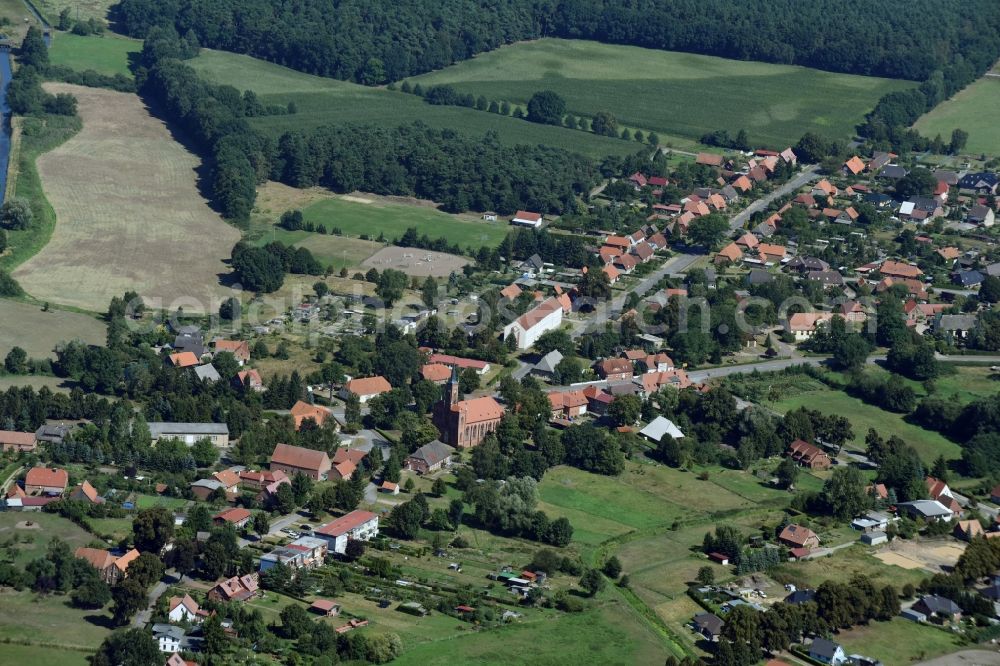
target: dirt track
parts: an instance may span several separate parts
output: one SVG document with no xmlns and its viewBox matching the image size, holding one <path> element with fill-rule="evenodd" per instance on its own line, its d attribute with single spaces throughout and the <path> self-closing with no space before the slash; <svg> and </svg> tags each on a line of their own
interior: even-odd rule
<svg viewBox="0 0 1000 666">
<path fill-rule="evenodd" d="M 27 292 L 39 299 L 99 311 L 105 310 L 110 299 L 131 289 L 148 299 L 160 299 L 161 307 L 182 306 L 187 311 L 206 311 L 227 295 L 218 277 L 229 272 L 223 261 L 241 234 L 210 209 L 195 187 L 199 160 L 173 139 L 163 122 L 150 115 L 137 95 L 64 84 L 46 84 L 49 93 L 69 92 L 76 97 L 84 128 L 67 142 L 37 159 L 37 167 L 46 195 L 57 215 L 56 230 L 47 246 L 13 272 Z"/>
</svg>

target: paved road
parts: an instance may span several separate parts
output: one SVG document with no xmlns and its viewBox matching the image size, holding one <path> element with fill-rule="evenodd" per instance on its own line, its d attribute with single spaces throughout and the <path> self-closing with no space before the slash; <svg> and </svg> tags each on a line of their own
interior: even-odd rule
<svg viewBox="0 0 1000 666">
<path fill-rule="evenodd" d="M 170 585 L 178 583 L 181 578 L 175 574 L 171 574 L 168 572 L 161 581 L 157 582 L 148 594 L 148 603 L 146 608 L 138 612 L 134 617 L 131 623 L 133 627 L 140 628 L 144 626 L 150 622 L 154 608 L 158 600 L 166 591 Z"/>
<path fill-rule="evenodd" d="M 601 330 L 614 314 L 620 313 L 623 309 L 629 293 L 636 293 L 642 296 L 649 292 L 665 276 L 681 273 L 698 259 L 700 255 L 684 254 L 676 254 L 668 259 L 661 267 L 647 276 L 634 288 L 613 298 L 609 303 L 602 305 L 593 316 L 582 322 L 580 326 L 574 326 L 572 333 L 573 337 L 578 337 L 584 333 Z"/>
<path fill-rule="evenodd" d="M 267 535 L 271 536 L 277 535 L 284 529 L 296 522 L 306 517 L 298 512 L 294 512 L 270 522 L 270 527 Z M 254 541 L 240 537 L 238 540 L 239 546 L 241 548 L 245 547 Z"/>
<path fill-rule="evenodd" d="M 793 192 L 809 182 L 817 178 L 818 165 L 812 165 L 807 167 L 780 187 L 767 195 L 755 201 L 731 219 L 730 225 L 733 230 L 742 228 L 754 213 L 764 210 L 773 200 Z"/>
</svg>

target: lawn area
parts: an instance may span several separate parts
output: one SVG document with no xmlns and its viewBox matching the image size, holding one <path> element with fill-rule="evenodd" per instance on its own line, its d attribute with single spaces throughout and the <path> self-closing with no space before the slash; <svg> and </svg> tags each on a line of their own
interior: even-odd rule
<svg viewBox="0 0 1000 666">
<path fill-rule="evenodd" d="M 660 639 L 648 626 L 631 616 L 632 612 L 624 602 L 617 600 L 602 601 L 599 608 L 576 614 L 547 615 L 537 620 L 519 622 L 494 630 L 456 634 L 452 637 L 423 643 L 412 647 L 405 645 L 403 655 L 392 663 L 399 665 L 441 666 L 462 663 L 506 665 L 530 656 L 530 663 L 540 666 L 574 664 L 645 664 L 662 663 L 669 654 Z"/>
<path fill-rule="evenodd" d="M 903 666 L 928 659 L 951 652 L 961 645 L 957 636 L 946 630 L 927 625 L 916 623 L 897 617 L 888 622 L 877 622 L 865 627 L 859 627 L 839 634 L 833 639 L 842 644 L 847 654 L 860 654 L 880 660 L 886 666 Z"/>
<path fill-rule="evenodd" d="M 102 37 L 92 36 L 80 36 L 69 33 L 58 33 L 51 46 L 50 57 L 52 64 L 66 66 L 79 71 L 93 70 L 101 74 L 112 76 L 116 74 L 120 74 L 131 77 L 131 73 L 128 67 L 130 54 L 140 52 L 143 42 L 109 34 Z"/>
<path fill-rule="evenodd" d="M 109 535 L 116 541 L 129 537 L 132 533 L 132 517 L 128 518 L 93 518 L 89 520 L 90 527 L 100 534 Z"/>
<path fill-rule="evenodd" d="M 200 55 L 188 63 L 206 79 L 221 84 L 228 84 L 242 90 L 253 89 L 268 104 L 295 103 L 298 112 L 293 115 L 252 118 L 254 126 L 276 137 L 290 130 L 304 130 L 329 124 L 358 123 L 393 127 L 418 120 L 432 127 L 453 129 L 476 137 L 495 130 L 504 144 L 543 144 L 584 154 L 596 159 L 610 154 L 621 155 L 635 153 L 637 143 L 558 127 L 540 125 L 517 119 L 460 107 L 431 106 L 415 96 L 380 88 L 373 88 L 299 72 L 247 56 L 203 49 Z"/>
<path fill-rule="evenodd" d="M 14 512 L 0 512 L 0 543 L 6 543 L 16 537 L 18 542 L 9 549 L 4 548 L 3 552 L 13 554 L 13 563 L 21 568 L 30 561 L 44 555 L 50 542 L 57 537 L 67 542 L 72 550 L 95 541 L 96 537 L 67 519 L 54 514 L 35 512 L 30 513 Z M 25 528 L 16 525 L 29 521 L 39 527 Z"/>
<path fill-rule="evenodd" d="M 873 427 L 884 439 L 895 434 L 916 449 L 926 463 L 930 464 L 941 454 L 948 460 L 960 458 L 961 452 L 959 445 L 948 440 L 938 433 L 924 429 L 904 421 L 902 415 L 886 411 L 868 404 L 841 391 L 827 389 L 805 392 L 790 396 L 768 405 L 777 411 L 783 413 L 803 406 L 827 414 L 846 415 L 850 419 L 855 437 L 847 446 L 864 452 L 866 431 Z"/>
<path fill-rule="evenodd" d="M 1000 106 L 1000 77 L 987 75 L 973 83 L 920 118 L 913 126 L 923 135 L 930 137 L 940 134 L 945 141 L 949 140 L 952 130 L 958 128 L 968 131 L 969 136 L 965 151 L 969 153 L 984 153 L 994 156 L 1000 155 L 1000 126 L 996 121 L 994 110 Z"/>
<path fill-rule="evenodd" d="M 808 560 L 784 563 L 776 571 L 787 576 L 790 581 L 800 586 L 817 587 L 826 580 L 831 580 L 841 583 L 846 583 L 857 573 L 862 573 L 869 577 L 876 586 L 890 584 L 900 589 L 907 583 L 918 584 L 928 575 L 925 571 L 918 569 L 907 569 L 885 563 L 872 555 L 869 547 L 859 545 L 837 551 L 831 555 Z"/>
<path fill-rule="evenodd" d="M 110 615 L 107 610 L 98 611 L 80 610 L 70 607 L 68 595 L 39 595 L 27 590 L 18 592 L 8 588 L 0 589 L 0 606 L 5 610 L 0 616 L 0 640 L 7 638 L 20 641 L 35 641 L 52 645 L 96 650 L 109 631 Z M 35 664 L 63 662 L 46 662 L 35 659 L 27 662 Z M 6 646 L 0 649 L 0 654 L 6 654 Z"/>
<path fill-rule="evenodd" d="M 456 243 L 463 247 L 497 246 L 510 231 L 510 226 L 507 221 L 487 222 L 480 220 L 478 216 L 446 214 L 428 205 L 407 205 L 380 201 L 375 197 L 369 198 L 361 196 L 351 200 L 340 197 L 318 201 L 303 209 L 305 221 L 325 225 L 328 230 L 338 226 L 348 236 L 369 235 L 373 241 L 380 232 L 384 234 L 387 241 L 401 237 L 409 227 L 416 227 L 419 235 L 426 235 L 432 239 L 444 237 L 451 243 Z"/>
<path fill-rule="evenodd" d="M 444 69 L 408 80 L 422 85 L 449 84 L 462 93 L 523 104 L 538 90 L 552 90 L 564 97 L 569 113 L 590 117 L 602 110 L 611 111 L 623 125 L 661 133 L 661 143 L 673 135 L 696 140 L 706 133 L 720 129 L 748 131 L 751 143 L 783 147 L 796 142 L 804 132 L 811 131 L 833 138 L 853 136 L 854 128 L 884 93 L 914 87 L 912 82 L 832 73 L 801 67 L 753 62 L 576 40 L 543 39 L 506 46 Z"/>
<path fill-rule="evenodd" d="M 189 500 L 174 497 L 140 494 L 135 497 L 136 508 L 141 509 L 150 508 L 154 506 L 162 506 L 172 510 L 185 507 L 189 502 Z"/>
<path fill-rule="evenodd" d="M 62 666 L 87 666 L 89 662 L 87 652 L 72 650 L 66 650 L 46 647 L 9 644 L 5 644 L 0 652 L 0 666 L 23 666 L 27 664 L 50 664 Z"/>
<path fill-rule="evenodd" d="M 934 380 L 937 397 L 952 399 L 964 404 L 979 398 L 993 395 L 1000 392 L 1000 376 L 988 367 L 984 366 L 955 366 L 955 373 L 942 376 Z"/>
</svg>

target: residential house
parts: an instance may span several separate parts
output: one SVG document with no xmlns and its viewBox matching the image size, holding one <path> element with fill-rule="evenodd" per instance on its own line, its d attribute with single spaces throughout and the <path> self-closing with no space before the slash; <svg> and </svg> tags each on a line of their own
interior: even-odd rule
<svg viewBox="0 0 1000 666">
<path fill-rule="evenodd" d="M 908 170 L 898 165 L 892 164 L 888 164 L 880 170 L 879 176 L 894 181 L 899 180 L 907 175 Z"/>
<path fill-rule="evenodd" d="M 700 634 L 707 640 L 713 642 L 717 642 L 721 634 L 724 623 L 722 619 L 711 613 L 706 612 L 695 615 L 692 621 L 692 625 L 695 631 Z"/>
<path fill-rule="evenodd" d="M 202 618 L 202 612 L 199 605 L 187 593 L 183 597 L 177 596 L 171 597 L 168 602 L 168 612 L 167 616 L 170 622 L 199 622 Z"/>
<path fill-rule="evenodd" d="M 814 549 L 818 547 L 820 543 L 818 535 L 810 529 L 800 525 L 794 524 L 788 524 L 781 532 L 778 537 L 778 541 L 792 548 L 801 548 Z"/>
<path fill-rule="evenodd" d="M 735 243 L 729 243 L 718 252 L 713 260 L 716 265 L 722 265 L 740 263 L 743 259 L 743 253 L 740 247 Z"/>
<path fill-rule="evenodd" d="M 701 152 L 697 154 L 696 159 L 697 164 L 715 167 L 721 167 L 723 164 L 723 156 L 718 154 Z"/>
<path fill-rule="evenodd" d="M 140 555 L 139 550 L 133 549 L 119 556 L 102 549 L 79 547 L 74 552 L 74 556 L 87 561 L 97 570 L 102 580 L 110 585 L 114 585 L 127 577 L 128 566 Z"/>
<path fill-rule="evenodd" d="M 160 651 L 166 653 L 175 653 L 182 650 L 185 642 L 186 634 L 185 630 L 181 627 L 168 624 L 157 623 L 152 625 L 151 632 L 153 637 L 157 642 Z"/>
<path fill-rule="evenodd" d="M 537 229 L 542 226 L 543 218 L 540 213 L 518 210 L 510 221 L 512 225 L 531 227 Z"/>
<path fill-rule="evenodd" d="M 338 554 L 345 554 L 348 540 L 356 540 L 367 541 L 377 536 L 379 520 L 377 515 L 367 511 L 356 510 L 319 528 L 314 531 L 314 537 L 327 541 L 329 550 Z"/>
<path fill-rule="evenodd" d="M 233 354 L 239 365 L 242 366 L 249 362 L 251 357 L 249 341 L 244 340 L 236 341 L 222 339 L 218 339 L 214 341 L 215 354 L 227 352 Z"/>
<path fill-rule="evenodd" d="M 841 170 L 845 176 L 856 176 L 863 172 L 866 166 L 863 160 L 862 160 L 857 156 L 853 156 L 843 164 Z"/>
<path fill-rule="evenodd" d="M 884 276 L 896 278 L 918 279 L 924 272 L 918 267 L 914 265 L 887 259 L 879 266 L 879 273 Z"/>
<path fill-rule="evenodd" d="M 875 151 L 867 166 L 868 170 L 873 173 L 877 172 L 887 165 L 894 158 L 893 154 L 881 151 Z"/>
<path fill-rule="evenodd" d="M 747 176 L 741 175 L 733 180 L 730 184 L 735 190 L 741 194 L 745 194 L 753 189 L 753 183 Z"/>
<path fill-rule="evenodd" d="M 691 386 L 692 384 L 685 370 L 678 368 L 673 368 L 666 371 L 653 371 L 642 374 L 634 382 L 642 387 L 642 392 L 645 396 L 649 396 L 655 393 L 665 386 L 670 386 L 678 390 Z"/>
<path fill-rule="evenodd" d="M 419 474 L 426 474 L 440 470 L 450 464 L 450 457 L 456 449 L 438 440 L 433 440 L 419 448 L 407 457 L 404 463 L 404 467 Z"/>
<path fill-rule="evenodd" d="M 786 266 L 788 269 L 797 271 L 801 273 L 806 273 L 816 271 L 826 271 L 830 270 L 830 265 L 823 260 L 815 257 L 807 256 L 796 256 L 789 261 Z"/>
<path fill-rule="evenodd" d="M 622 273 L 627 274 L 631 273 L 637 265 L 638 266 L 639 262 L 632 254 L 624 254 L 615 258 L 612 265 Z"/>
<path fill-rule="evenodd" d="M 970 542 L 975 538 L 984 536 L 985 534 L 981 524 L 978 520 L 959 520 L 952 531 L 954 537 L 963 541 Z M 1000 536 L 999 531 L 996 535 Z"/>
<path fill-rule="evenodd" d="M 392 390 L 390 383 L 383 376 L 375 376 L 373 377 L 352 379 L 346 383 L 339 393 L 343 399 L 347 399 L 351 394 L 355 394 L 362 405 L 372 398 Z"/>
<path fill-rule="evenodd" d="M 748 232 L 739 237 L 735 242 L 736 245 L 749 251 L 756 250 L 759 244 L 759 241 L 756 236 Z"/>
<path fill-rule="evenodd" d="M 896 285 L 903 285 L 906 289 L 906 293 L 908 298 L 920 300 L 925 300 L 929 297 L 924 284 L 915 279 L 886 277 L 878 282 L 875 289 L 876 293 L 881 294 L 889 290 Z"/>
<path fill-rule="evenodd" d="M 252 514 L 249 510 L 240 507 L 238 508 L 229 508 L 213 516 L 213 522 L 217 525 L 222 525 L 229 524 L 237 529 L 241 529 L 247 526 L 250 522 L 252 518 Z"/>
<path fill-rule="evenodd" d="M 986 227 L 990 227 L 994 225 L 995 221 L 995 214 L 993 209 L 987 206 L 977 204 L 972 206 L 966 216 L 966 222 Z"/>
<path fill-rule="evenodd" d="M 997 174 L 986 172 L 980 172 L 976 173 L 970 173 L 962 177 L 958 183 L 958 187 L 962 190 L 971 191 L 977 194 L 984 195 L 994 195 L 998 193 L 998 184 L 1000 184 L 1000 178 Z"/>
<path fill-rule="evenodd" d="M 815 333 L 819 325 L 823 324 L 831 320 L 835 316 L 831 313 L 819 312 L 813 312 L 811 313 L 798 313 L 792 314 L 789 318 L 785 329 L 794 336 L 796 343 L 811 338 Z"/>
<path fill-rule="evenodd" d="M 65 492 L 68 484 L 68 472 L 63 469 L 40 467 L 32 467 L 26 474 L 24 482 L 24 490 L 27 495 L 60 495 Z"/>
<path fill-rule="evenodd" d="M 603 379 L 609 381 L 621 381 L 631 379 L 634 373 L 634 368 L 632 362 L 626 359 L 606 359 L 596 363 L 594 367 L 597 374 Z"/>
<path fill-rule="evenodd" d="M 632 248 L 631 252 L 641 263 L 645 263 L 654 257 L 654 248 L 648 243 L 644 241 L 637 244 Z"/>
<path fill-rule="evenodd" d="M 830 270 L 826 271 L 810 271 L 806 276 L 807 280 L 820 284 L 825 290 L 833 287 L 843 287 L 845 283 L 843 277 L 839 272 Z"/>
<path fill-rule="evenodd" d="M 813 197 L 820 196 L 824 196 L 828 198 L 835 197 L 839 194 L 838 188 L 824 178 L 814 185 L 810 193 Z"/>
<path fill-rule="evenodd" d="M 551 297 L 527 312 L 504 328 L 503 335 L 504 340 L 514 337 L 518 350 L 525 350 L 533 346 L 539 337 L 547 331 L 558 329 L 562 323 L 563 313 L 562 305 L 557 298 Z"/>
<path fill-rule="evenodd" d="M 822 663 L 837 666 L 846 663 L 848 659 L 842 647 L 838 644 L 823 638 L 815 638 L 809 646 L 809 654 L 810 658 Z"/>
<path fill-rule="evenodd" d="M 839 310 L 838 314 L 849 323 L 862 323 L 867 320 L 868 315 L 863 305 L 857 301 L 848 301 L 841 304 Z"/>
<path fill-rule="evenodd" d="M 200 381 L 210 383 L 214 383 L 221 380 L 221 376 L 216 369 L 213 364 L 209 363 L 192 368 L 196 378 Z"/>
<path fill-rule="evenodd" d="M 853 206 L 849 206 L 840 212 L 833 221 L 839 224 L 853 224 L 859 218 L 859 214 Z"/>
<path fill-rule="evenodd" d="M 766 243 L 760 243 L 757 249 L 761 259 L 766 263 L 780 263 L 786 257 L 787 251 L 785 246 Z"/>
<path fill-rule="evenodd" d="M 937 595 L 924 595 L 913 604 L 912 608 L 917 611 L 923 613 L 928 617 L 936 617 L 944 621 L 952 621 L 957 622 L 961 620 L 963 609 L 950 599 Z"/>
<path fill-rule="evenodd" d="M 813 194 L 802 193 L 793 198 L 792 203 L 809 209 L 817 207 L 817 202 Z"/>
<path fill-rule="evenodd" d="M 788 454 L 792 459 L 801 465 L 811 469 L 820 471 L 828 469 L 833 464 L 828 454 L 820 448 L 801 439 L 797 439 L 789 445 Z"/>
<path fill-rule="evenodd" d="M 302 536 L 286 545 L 276 547 L 268 553 L 261 556 L 259 571 L 263 572 L 280 564 L 294 570 L 306 568 L 314 568 L 323 564 L 328 551 L 329 543 L 324 539 L 307 536 Z"/>
<path fill-rule="evenodd" d="M 574 390 L 570 391 L 559 391 L 547 393 L 551 408 L 551 415 L 553 419 L 561 419 L 572 420 L 586 414 L 588 401 L 582 390 Z"/>
<path fill-rule="evenodd" d="M 168 361 L 170 365 L 176 368 L 187 368 L 196 366 L 200 364 L 200 358 L 193 353 L 194 352 L 187 351 L 170 354 L 168 357 Z"/>
<path fill-rule="evenodd" d="M 248 574 L 229 578 L 220 582 L 210 589 L 208 593 L 208 598 L 214 601 L 225 602 L 242 602 L 253 598 L 259 594 L 259 579 L 257 574 Z"/>
<path fill-rule="evenodd" d="M 267 390 L 258 371 L 254 369 L 249 369 L 238 372 L 234 380 L 237 387 L 245 391 L 263 392 Z"/>
<path fill-rule="evenodd" d="M 37 447 L 37 436 L 35 433 L 0 430 L 0 449 L 4 452 L 29 452 L 34 451 Z"/>
<path fill-rule="evenodd" d="M 201 439 L 209 439 L 213 445 L 219 448 L 227 447 L 229 442 L 229 433 L 228 426 L 223 423 L 183 423 L 161 422 L 152 422 L 148 423 L 153 444 L 163 439 L 178 439 L 188 446 L 192 446 Z"/>
<path fill-rule="evenodd" d="M 972 289 L 978 287 L 983 281 L 985 277 L 982 273 L 974 269 L 967 269 L 954 272 L 951 277 L 953 283 L 965 289 Z"/>
<path fill-rule="evenodd" d="M 938 314 L 935 320 L 932 328 L 937 333 L 942 333 L 954 339 L 963 339 L 967 338 L 969 333 L 976 327 L 978 320 L 977 314 L 962 314 L 956 315 Z"/>
<path fill-rule="evenodd" d="M 330 617 L 337 616 L 340 612 L 341 606 L 332 600 L 322 599 L 317 599 L 312 604 L 309 609 L 313 613 L 326 617 Z"/>
<path fill-rule="evenodd" d="M 69 499 L 77 501 L 82 501 L 91 504 L 104 504 L 104 499 L 98 495 L 97 490 L 85 479 L 80 485 L 76 486 L 70 494 Z"/>
<path fill-rule="evenodd" d="M 598 415 L 604 415 L 609 405 L 613 402 L 614 398 L 611 394 L 601 389 L 594 386 L 589 386 L 583 391 L 588 400 L 588 411 Z"/>
<path fill-rule="evenodd" d="M 200 479 L 193 482 L 189 486 L 193 495 L 200 500 L 206 501 L 217 491 L 226 492 L 225 486 L 217 480 L 213 478 L 211 479 Z"/>
<path fill-rule="evenodd" d="M 523 290 L 515 282 L 500 290 L 500 296 L 505 299 L 513 301 L 519 297 Z"/>
<path fill-rule="evenodd" d="M 61 424 L 56 425 L 48 424 L 44 424 L 35 431 L 35 439 L 39 442 L 43 442 L 55 444 L 61 444 L 71 431 L 72 427 Z M 0 449 L 7 450 L 4 446 L 4 431 L 0 431 Z"/>
<path fill-rule="evenodd" d="M 650 440 L 658 443 L 662 440 L 664 436 L 669 436 L 675 439 L 681 439 L 685 437 L 684 433 L 669 419 L 662 416 L 658 416 L 646 426 L 638 433 Z"/>
<path fill-rule="evenodd" d="M 293 418 L 296 430 L 301 430 L 304 422 L 310 418 L 317 427 L 323 426 L 328 420 L 335 424 L 332 413 L 328 408 L 321 406 L 312 404 L 299 400 L 291 408 L 290 413 Z"/>
<path fill-rule="evenodd" d="M 279 443 L 275 447 L 270 460 L 270 467 L 271 471 L 281 470 L 289 477 L 294 477 L 296 473 L 301 473 L 315 480 L 326 480 L 331 468 L 331 462 L 326 452 L 320 451 Z"/>
</svg>

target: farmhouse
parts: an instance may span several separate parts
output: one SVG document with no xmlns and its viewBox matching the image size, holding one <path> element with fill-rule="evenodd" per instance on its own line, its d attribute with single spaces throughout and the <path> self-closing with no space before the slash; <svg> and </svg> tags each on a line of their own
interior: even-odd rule
<svg viewBox="0 0 1000 666">
<path fill-rule="evenodd" d="M 879 268 L 879 272 L 884 276 L 896 278 L 906 278 L 915 279 L 922 275 L 923 271 L 919 267 L 901 262 L 886 259 Z"/>
<path fill-rule="evenodd" d="M 557 298 L 552 297 L 546 300 L 505 327 L 503 333 L 503 339 L 506 340 L 513 336 L 518 350 L 525 350 L 531 347 L 544 332 L 557 329 L 562 324 L 563 310 L 562 306 Z"/>
<path fill-rule="evenodd" d="M 595 370 L 600 378 L 610 381 L 621 381 L 631 379 L 633 375 L 634 369 L 632 362 L 627 359 L 622 359 L 606 359 L 595 364 Z"/>
<path fill-rule="evenodd" d="M 314 531 L 315 537 L 327 541 L 329 550 L 335 553 L 344 554 L 348 540 L 356 540 L 367 541 L 377 536 L 379 520 L 377 515 L 367 511 L 356 510 L 321 527 Z"/>
<path fill-rule="evenodd" d="M 282 470 L 268 471 L 261 471 L 243 470 L 239 472 L 239 481 L 241 485 L 247 488 L 259 490 L 270 484 L 280 480 L 288 480 L 287 476 Z"/>
<path fill-rule="evenodd" d="M 215 353 L 222 353 L 227 352 L 233 354 L 239 365 L 243 367 L 250 359 L 250 347 L 249 342 L 245 340 L 239 341 L 233 341 L 221 339 L 217 339 L 214 343 Z"/>
<path fill-rule="evenodd" d="M 27 472 L 24 482 L 25 493 L 29 495 L 39 495 L 43 494 L 56 495 L 64 493 L 68 484 L 68 472 L 63 469 L 40 467 L 34 467 Z"/>
<path fill-rule="evenodd" d="M 347 399 L 353 392 L 358 398 L 362 405 L 372 398 L 392 390 L 392 387 L 384 377 L 380 376 L 375 376 L 367 378 L 353 379 L 347 382 L 340 392 L 340 398 Z"/>
<path fill-rule="evenodd" d="M 35 433 L 11 431 L 2 430 L 0 433 L 0 449 L 4 452 L 30 452 L 35 450 L 37 446 L 37 438 Z"/>
<path fill-rule="evenodd" d="M 818 447 L 802 440 L 798 439 L 790 443 L 788 454 L 790 457 L 801 465 L 814 470 L 826 470 L 831 466 L 832 462 L 827 453 Z"/>
<path fill-rule="evenodd" d="M 331 468 L 331 462 L 326 452 L 320 451 L 279 443 L 275 447 L 270 460 L 270 468 L 272 472 L 280 471 L 291 477 L 298 473 L 303 474 L 314 480 L 326 480 Z"/>
<path fill-rule="evenodd" d="M 512 225 L 524 226 L 537 229 L 541 227 L 543 219 L 541 214 L 539 213 L 518 210 L 510 221 Z"/>
<path fill-rule="evenodd" d="M 425 474 L 437 471 L 450 464 L 450 457 L 455 449 L 440 441 L 434 440 L 418 448 L 418 449 L 408 456 L 404 464 L 406 468 L 419 474 Z"/>
<path fill-rule="evenodd" d="M 265 392 L 266 388 L 258 371 L 254 369 L 239 371 L 233 381 L 237 387 L 246 391 Z"/>
<path fill-rule="evenodd" d="M 465 400 L 459 400 L 459 383 L 456 370 L 454 368 L 452 376 L 445 387 L 442 398 L 434 407 L 434 422 L 440 433 L 442 442 L 461 448 L 471 447 L 479 444 L 487 434 L 494 431 L 499 424 L 504 414 L 504 409 L 494 398 L 487 396 Z"/>
<path fill-rule="evenodd" d="M 332 617 L 338 615 L 341 609 L 340 605 L 331 600 L 322 599 L 318 599 L 313 602 L 309 609 L 312 612 L 327 617 Z"/>
<path fill-rule="evenodd" d="M 71 427 L 66 425 L 61 424 L 57 425 L 44 424 L 35 431 L 35 437 L 38 442 L 43 442 L 60 444 L 64 441 L 66 437 L 71 431 Z M 0 432 L 0 444 L 2 444 L 3 438 L 3 432 Z"/>
<path fill-rule="evenodd" d="M 148 424 L 153 444 L 162 439 L 178 439 L 188 446 L 192 446 L 199 440 L 208 438 L 214 446 L 221 448 L 227 447 L 229 440 L 229 433 L 228 426 L 223 423 L 185 423 L 152 422 Z"/>
<path fill-rule="evenodd" d="M 73 491 L 69 494 L 69 499 L 77 501 L 81 501 L 93 504 L 100 504 L 104 503 L 104 499 L 98 495 L 97 490 L 85 479 L 81 484 L 75 487 Z"/>
<path fill-rule="evenodd" d="M 805 527 L 795 524 L 791 524 L 786 526 L 778 536 L 778 541 L 792 548 L 802 548 L 813 549 L 819 546 L 820 541 L 818 536 L 811 530 Z"/>
</svg>

